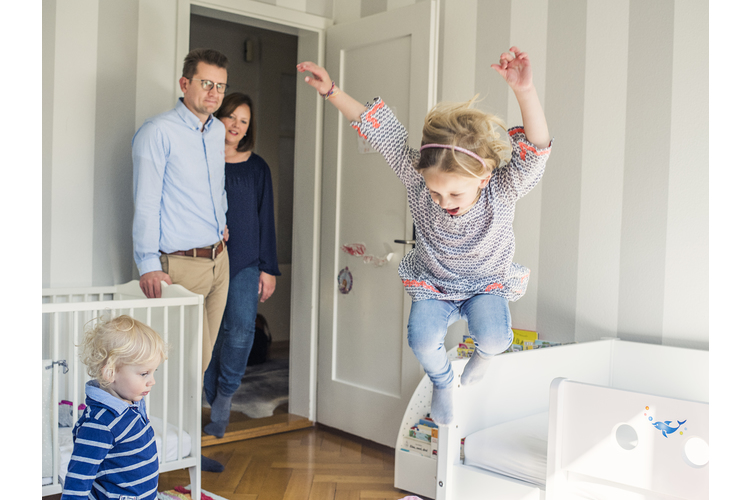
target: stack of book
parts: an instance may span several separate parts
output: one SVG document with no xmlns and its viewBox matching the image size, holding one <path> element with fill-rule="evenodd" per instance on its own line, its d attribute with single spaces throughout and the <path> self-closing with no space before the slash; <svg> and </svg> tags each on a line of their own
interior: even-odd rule
<svg viewBox="0 0 750 500">
<path fill-rule="evenodd" d="M 564 345 L 559 342 L 546 341 L 540 340 L 536 340 L 533 344 L 533 349 L 534 349 L 557 346 L 562 345 Z"/>
<path fill-rule="evenodd" d="M 457 354 L 459 358 L 470 358 L 473 353 L 475 349 L 475 344 L 473 339 L 468 335 L 464 335 L 463 340 L 458 346 L 457 350 Z"/>
<path fill-rule="evenodd" d="M 567 344 L 563 343 L 543 340 L 538 340 L 538 333 L 534 331 L 523 330 L 519 329 L 512 329 L 514 334 L 513 342 L 509 348 L 504 352 L 512 352 L 558 346 Z"/>
<path fill-rule="evenodd" d="M 538 340 L 538 333 L 535 331 L 524 330 L 518 329 L 512 329 L 514 336 L 513 341 L 511 345 L 511 350 L 515 351 L 522 350 L 528 350 L 533 349 L 534 342 Z"/>
<path fill-rule="evenodd" d="M 509 348 L 505 352 L 515 352 L 525 350 L 529 350 L 564 345 L 564 343 L 542 340 L 538 340 L 538 332 L 513 328 L 513 340 Z M 476 346 L 473 339 L 468 335 L 464 335 L 461 343 L 459 343 L 456 352 L 458 358 L 470 358 L 474 352 Z"/>
<path fill-rule="evenodd" d="M 419 422 L 410 428 L 408 435 L 403 437 L 402 450 L 411 453 L 417 454 L 425 457 L 437 459 L 438 427 L 431 418 L 427 417 L 419 420 Z"/>
</svg>

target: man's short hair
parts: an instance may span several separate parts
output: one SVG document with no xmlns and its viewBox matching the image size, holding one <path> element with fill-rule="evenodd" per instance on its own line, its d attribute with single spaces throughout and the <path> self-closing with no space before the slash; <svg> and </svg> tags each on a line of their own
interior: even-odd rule
<svg viewBox="0 0 750 500">
<path fill-rule="evenodd" d="M 220 68 L 226 69 L 228 65 L 228 60 L 226 56 L 217 50 L 196 48 L 190 51 L 185 58 L 182 72 L 182 76 L 189 79 L 193 77 L 197 71 L 198 62 L 203 62 L 209 65 L 216 66 Z"/>
</svg>

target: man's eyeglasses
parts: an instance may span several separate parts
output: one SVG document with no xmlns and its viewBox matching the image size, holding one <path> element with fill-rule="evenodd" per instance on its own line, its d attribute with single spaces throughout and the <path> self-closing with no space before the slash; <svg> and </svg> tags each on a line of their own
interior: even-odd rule
<svg viewBox="0 0 750 500">
<path fill-rule="evenodd" d="M 209 91 L 215 87 L 218 93 L 223 94 L 225 93 L 227 88 L 228 88 L 228 84 L 224 83 L 215 83 L 210 80 L 206 80 L 200 79 L 201 85 L 203 90 Z M 196 80 L 198 79 L 191 78 L 190 81 Z"/>
</svg>

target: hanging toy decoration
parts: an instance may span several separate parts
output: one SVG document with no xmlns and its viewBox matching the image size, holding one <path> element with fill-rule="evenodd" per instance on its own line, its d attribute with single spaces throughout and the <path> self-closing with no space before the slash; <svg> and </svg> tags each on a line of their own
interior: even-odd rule
<svg viewBox="0 0 750 500">
<path fill-rule="evenodd" d="M 351 273 L 347 267 L 346 267 L 340 271 L 338 275 L 338 288 L 340 293 L 344 294 L 348 294 L 351 290 L 353 283 L 353 279 Z"/>
<path fill-rule="evenodd" d="M 351 244 L 346 244 L 342 245 L 341 249 L 345 252 L 351 255 L 356 256 L 362 256 L 365 254 L 366 248 L 364 244 L 358 243 Z"/>
<path fill-rule="evenodd" d="M 341 246 L 341 250 L 353 256 L 362 257 L 365 264 L 373 264 L 377 267 L 380 267 L 390 261 L 393 255 L 392 249 L 386 244 L 384 245 L 386 249 L 386 254 L 382 256 L 366 255 L 366 246 L 361 243 L 353 243 L 351 244 L 345 244 Z"/>
</svg>

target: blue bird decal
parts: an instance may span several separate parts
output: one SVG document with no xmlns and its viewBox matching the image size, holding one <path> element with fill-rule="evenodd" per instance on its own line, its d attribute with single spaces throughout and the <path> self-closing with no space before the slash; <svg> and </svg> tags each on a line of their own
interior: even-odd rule
<svg viewBox="0 0 750 500">
<path fill-rule="evenodd" d="M 677 427 L 672 427 L 669 425 L 673 421 L 656 422 L 651 424 L 659 430 L 660 430 L 665 438 L 668 437 L 668 434 L 671 434 L 678 430 L 686 421 L 677 421 Z"/>
</svg>

